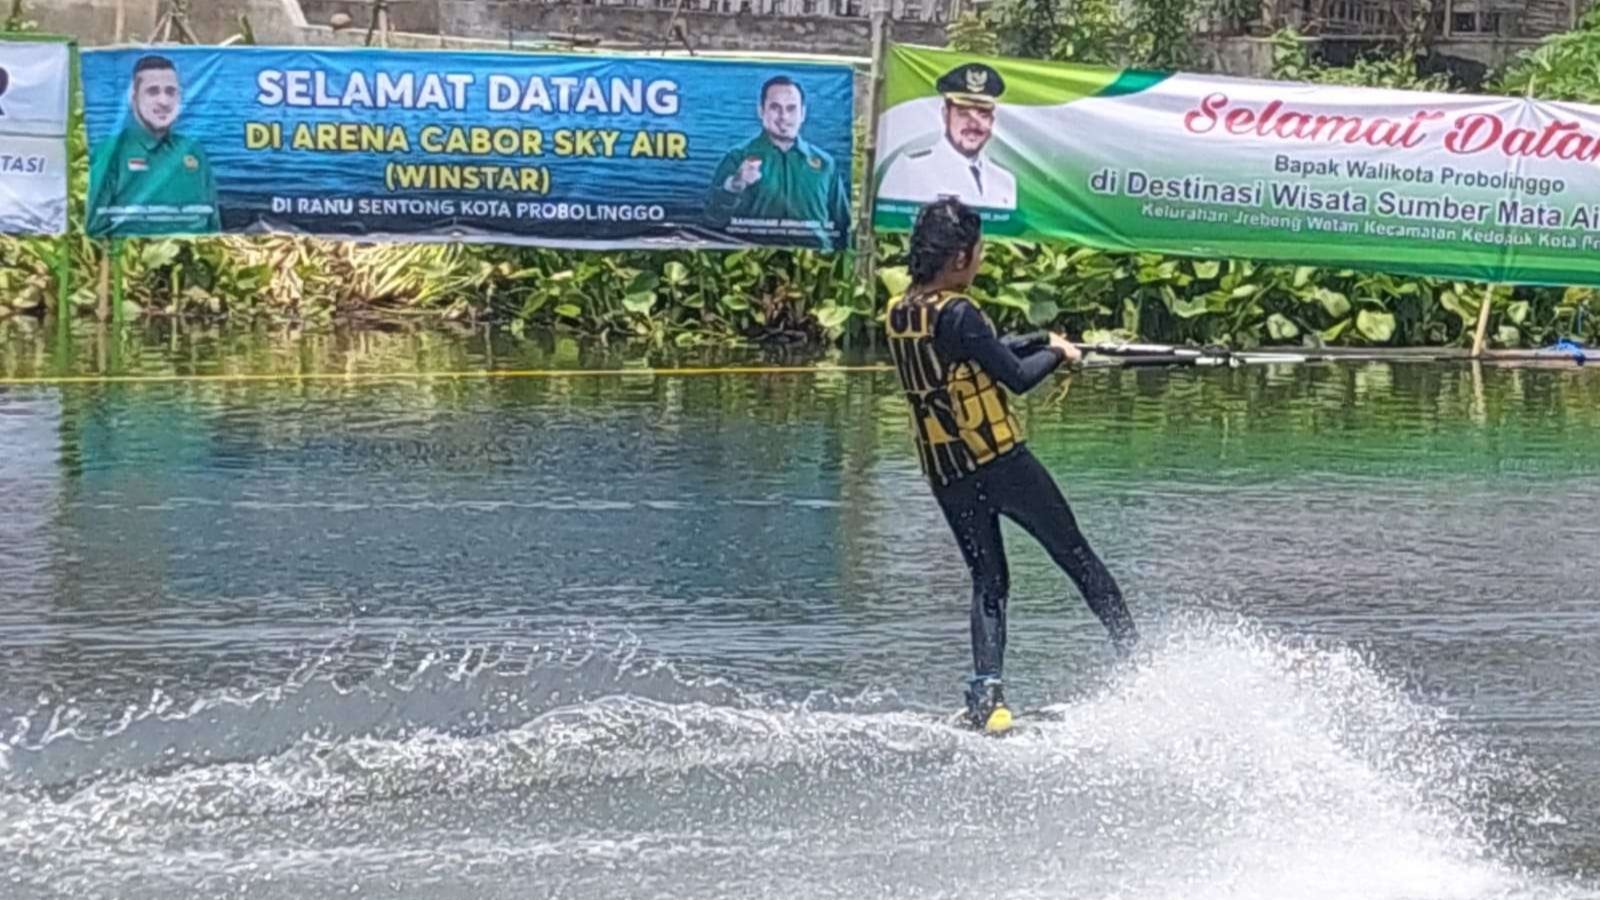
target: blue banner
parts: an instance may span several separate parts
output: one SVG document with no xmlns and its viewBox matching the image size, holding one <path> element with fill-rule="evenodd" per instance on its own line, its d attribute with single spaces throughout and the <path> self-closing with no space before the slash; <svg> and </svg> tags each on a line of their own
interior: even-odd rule
<svg viewBox="0 0 1600 900">
<path fill-rule="evenodd" d="M 85 51 L 82 66 L 92 166 L 88 231 L 99 236 L 285 232 L 371 240 L 456 240 L 580 247 L 744 246 L 754 244 L 843 249 L 849 243 L 853 77 L 849 66 L 599 56 L 423 51 L 173 47 Z"/>
</svg>

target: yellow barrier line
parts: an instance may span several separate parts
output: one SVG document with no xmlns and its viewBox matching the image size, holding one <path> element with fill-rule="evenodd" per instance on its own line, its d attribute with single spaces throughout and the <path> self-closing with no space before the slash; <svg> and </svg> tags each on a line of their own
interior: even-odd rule
<svg viewBox="0 0 1600 900">
<path fill-rule="evenodd" d="M 711 367 L 566 370 L 554 369 L 432 371 L 407 373 L 345 372 L 127 375 L 85 375 L 0 378 L 0 386 L 41 386 L 83 384 L 213 383 L 291 381 L 368 381 L 448 379 L 452 380 L 514 378 L 561 378 L 615 376 L 680 377 L 726 375 L 775 375 L 889 372 L 894 369 L 886 365 L 863 365 L 859 366 L 797 367 Z"/>
</svg>

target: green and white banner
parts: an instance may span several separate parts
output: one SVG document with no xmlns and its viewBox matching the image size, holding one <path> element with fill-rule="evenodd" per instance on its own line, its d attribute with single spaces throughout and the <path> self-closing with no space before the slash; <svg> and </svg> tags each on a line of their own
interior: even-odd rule
<svg viewBox="0 0 1600 900">
<path fill-rule="evenodd" d="M 1519 99 L 1327 86 L 1209 76 L 1123 71 L 896 46 L 889 51 L 878 139 L 876 229 L 907 230 L 920 205 L 949 193 L 984 211 L 986 234 L 1027 239 L 1055 238 L 1111 250 L 1265 259 L 1515 283 L 1600 284 L 1600 107 Z"/>
</svg>

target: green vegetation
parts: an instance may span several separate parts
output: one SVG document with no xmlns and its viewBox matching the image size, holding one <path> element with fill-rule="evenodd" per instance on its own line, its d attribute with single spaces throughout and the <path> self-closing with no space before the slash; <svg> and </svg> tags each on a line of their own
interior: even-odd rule
<svg viewBox="0 0 1600 900">
<path fill-rule="evenodd" d="M 205 318 L 225 316 L 317 324 L 340 318 L 429 316 L 506 322 L 514 331 L 539 330 L 679 346 L 757 342 L 826 342 L 863 339 L 875 326 L 875 312 L 904 285 L 904 237 L 893 234 L 878 240 L 878 283 L 856 284 L 852 255 L 757 249 L 722 252 L 583 252 L 480 245 L 360 245 L 286 236 L 127 241 L 121 250 L 126 300 L 141 313 Z M 1172 342 L 1219 342 L 1242 348 L 1273 344 L 1469 344 L 1485 288 L 1444 280 L 1250 262 L 1107 253 L 1071 245 L 996 244 L 975 289 L 1003 328 L 1057 326 L 1070 332 Z M 1191 67 L 1190 15 L 1245 16 L 1251 4 L 1226 0 L 1197 5 L 1177 0 L 1135 0 L 1133 16 L 1122 15 L 1112 0 L 999 0 L 951 25 L 952 44 L 958 48 L 1111 65 Z M 1497 288 L 1492 292 L 1489 336 L 1494 347 L 1542 346 L 1564 336 L 1600 343 L 1600 307 L 1591 288 Z M 1577 31 L 1550 39 L 1496 75 L 1490 90 L 1569 100 L 1600 101 L 1593 73 L 1600 60 L 1600 15 L 1590 12 Z M 1348 68 L 1330 68 L 1311 58 L 1299 36 L 1285 32 L 1275 37 L 1274 77 L 1312 82 L 1443 90 L 1447 80 L 1418 70 L 1418 37 Z M 54 298 L 54 269 L 63 241 L 0 237 L 0 315 L 41 313 Z M 82 315 L 97 310 L 102 247 L 79 233 L 64 239 L 72 274 L 71 307 Z M 71 141 L 73 221 L 82 223 L 88 176 L 83 133 L 75 128 Z"/>
</svg>

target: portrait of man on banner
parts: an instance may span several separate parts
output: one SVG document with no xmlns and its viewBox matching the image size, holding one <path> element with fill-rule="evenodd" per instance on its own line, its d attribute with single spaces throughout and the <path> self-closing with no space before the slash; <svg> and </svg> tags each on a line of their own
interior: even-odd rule
<svg viewBox="0 0 1600 900">
<path fill-rule="evenodd" d="M 920 202 L 930 202 L 946 196 L 957 197 L 963 204 L 977 208 L 1011 210 L 1016 208 L 1016 181 L 1014 175 L 993 161 L 986 150 L 996 128 L 997 100 L 1006 88 L 1000 73 L 988 65 L 974 62 L 955 67 L 939 78 L 934 86 L 944 99 L 941 111 L 941 134 L 932 147 L 910 152 L 892 162 L 876 192 L 880 199 Z"/>
<path fill-rule="evenodd" d="M 803 235 L 812 236 L 823 249 L 837 249 L 845 246 L 849 225 L 849 189 L 838 162 L 829 153 L 806 140 L 801 133 L 807 114 L 804 86 L 789 76 L 778 75 L 763 82 L 758 97 L 757 111 L 762 130 L 757 136 L 727 152 L 712 174 L 706 213 L 713 227 L 759 241 L 763 235 L 790 241 Z"/>
<path fill-rule="evenodd" d="M 213 233 L 221 230 L 215 179 L 205 153 L 199 142 L 176 131 L 174 126 L 183 108 L 183 88 L 174 62 L 160 55 L 145 55 L 134 64 L 129 95 L 129 122 L 112 140 L 112 147 L 96 150 L 91 180 L 88 233 L 92 235 L 121 235 L 136 236 Z"/>
</svg>

